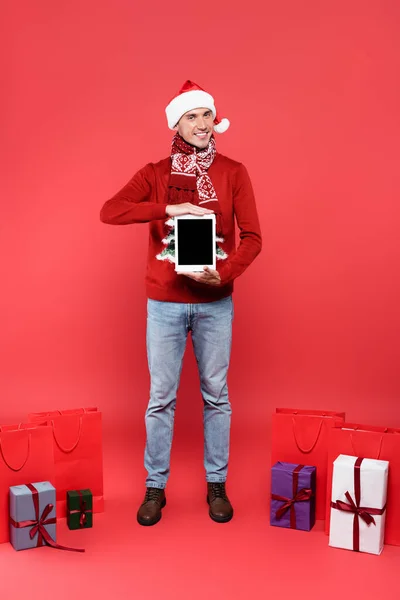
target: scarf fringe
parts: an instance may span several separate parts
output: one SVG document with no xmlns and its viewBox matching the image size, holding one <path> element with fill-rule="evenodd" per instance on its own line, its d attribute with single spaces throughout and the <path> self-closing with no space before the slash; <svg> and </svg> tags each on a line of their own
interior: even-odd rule
<svg viewBox="0 0 400 600">
<path fill-rule="evenodd" d="M 168 204 L 182 204 L 188 202 L 192 204 L 198 204 L 198 198 L 196 190 L 191 190 L 180 188 L 170 186 L 168 190 Z"/>
</svg>

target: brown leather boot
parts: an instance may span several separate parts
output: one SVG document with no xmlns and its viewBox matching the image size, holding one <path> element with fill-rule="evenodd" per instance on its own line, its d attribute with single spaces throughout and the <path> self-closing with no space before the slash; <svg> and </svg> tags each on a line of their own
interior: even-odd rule
<svg viewBox="0 0 400 600">
<path fill-rule="evenodd" d="M 144 526 L 151 526 L 157 523 L 161 519 L 162 515 L 161 509 L 166 505 L 166 498 L 164 489 L 154 488 L 146 488 L 146 492 L 144 500 L 139 509 L 137 515 L 137 521 Z"/>
<path fill-rule="evenodd" d="M 233 508 L 226 494 L 225 483 L 207 483 L 208 488 L 207 501 L 210 507 L 209 512 L 211 519 L 219 523 L 224 523 L 230 521 L 233 516 Z"/>
</svg>

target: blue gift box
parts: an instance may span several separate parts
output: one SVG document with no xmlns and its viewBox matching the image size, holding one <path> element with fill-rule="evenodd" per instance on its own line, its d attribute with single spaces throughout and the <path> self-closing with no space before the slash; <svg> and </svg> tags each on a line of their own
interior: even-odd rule
<svg viewBox="0 0 400 600">
<path fill-rule="evenodd" d="M 10 487 L 9 491 L 10 509 L 10 541 L 13 547 L 17 550 L 27 549 L 45 545 L 46 539 L 51 538 L 52 543 L 56 541 L 56 490 L 50 482 L 38 482 L 38 483 L 15 486 Z"/>
</svg>

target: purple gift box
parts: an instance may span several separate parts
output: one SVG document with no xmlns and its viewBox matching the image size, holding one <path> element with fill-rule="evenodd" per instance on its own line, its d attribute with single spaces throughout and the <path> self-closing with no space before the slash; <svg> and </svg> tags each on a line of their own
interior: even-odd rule
<svg viewBox="0 0 400 600">
<path fill-rule="evenodd" d="M 314 525 L 315 519 L 316 466 L 307 466 L 283 462 L 278 462 L 271 468 L 271 491 L 270 524 L 274 526 L 310 531 Z"/>
<path fill-rule="evenodd" d="M 56 490 L 50 482 L 41 482 L 37 483 L 10 487 L 9 491 L 10 507 L 10 541 L 12 545 L 16 550 L 20 550 L 32 548 L 46 544 L 46 538 L 50 538 L 53 543 L 56 539 Z"/>
</svg>

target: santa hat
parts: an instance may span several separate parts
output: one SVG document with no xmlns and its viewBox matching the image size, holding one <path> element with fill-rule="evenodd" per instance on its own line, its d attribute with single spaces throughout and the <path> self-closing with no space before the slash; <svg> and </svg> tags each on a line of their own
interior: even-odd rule
<svg viewBox="0 0 400 600">
<path fill-rule="evenodd" d="M 169 128 L 173 129 L 183 115 L 191 110 L 199 108 L 206 108 L 212 111 L 214 119 L 214 130 L 218 133 L 223 133 L 229 128 L 230 124 L 229 120 L 225 118 L 221 119 L 218 117 L 214 102 L 214 98 L 199 86 L 188 79 L 179 91 L 178 95 L 173 98 L 165 109 Z"/>
</svg>

